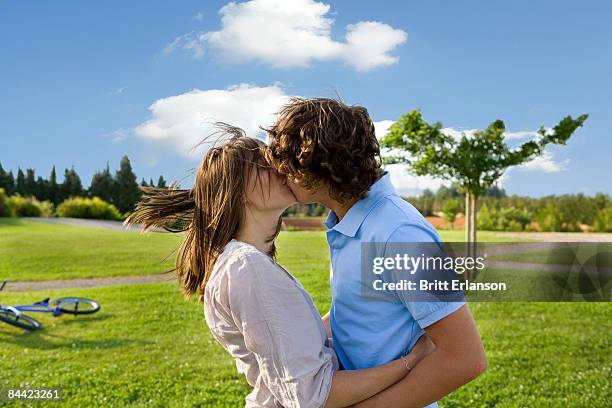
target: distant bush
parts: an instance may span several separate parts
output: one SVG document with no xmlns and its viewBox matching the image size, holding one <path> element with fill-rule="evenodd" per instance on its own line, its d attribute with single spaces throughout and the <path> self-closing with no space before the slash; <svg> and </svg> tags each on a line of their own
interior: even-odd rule
<svg viewBox="0 0 612 408">
<path fill-rule="evenodd" d="M 579 216 L 580 212 L 579 208 L 574 209 L 568 208 L 557 203 L 549 201 L 546 206 L 539 210 L 536 216 L 536 220 L 543 231 L 548 231 L 552 232 L 556 231 L 561 232 L 580 232 L 580 220 Z"/>
<path fill-rule="evenodd" d="M 478 228 L 483 230 L 498 231 L 524 231 L 531 220 L 529 213 L 513 207 L 509 207 L 497 209 L 485 206 L 479 211 L 478 218 Z"/>
<path fill-rule="evenodd" d="M 12 214 L 12 210 L 9 204 L 9 198 L 6 194 L 4 189 L 0 187 L 0 217 L 10 217 Z"/>
<path fill-rule="evenodd" d="M 48 201 L 40 201 L 33 197 L 26 197 L 16 194 L 8 198 L 7 203 L 11 215 L 19 217 L 51 217 L 53 214 L 53 204 Z"/>
<path fill-rule="evenodd" d="M 598 213 L 595 219 L 594 223 L 594 227 L 595 231 L 602 232 L 612 232 L 612 207 L 606 207 L 608 208 L 601 209 Z"/>
<path fill-rule="evenodd" d="M 57 209 L 57 215 L 60 217 L 87 218 L 92 219 L 121 220 L 122 216 L 115 206 L 97 197 L 91 198 L 75 197 L 71 197 L 60 204 Z"/>
</svg>

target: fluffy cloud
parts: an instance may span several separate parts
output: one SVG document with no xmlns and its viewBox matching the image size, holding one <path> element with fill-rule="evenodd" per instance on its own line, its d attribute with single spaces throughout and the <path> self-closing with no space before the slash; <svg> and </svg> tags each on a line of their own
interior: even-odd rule
<svg viewBox="0 0 612 408">
<path fill-rule="evenodd" d="M 553 173 L 557 172 L 564 171 L 569 163 L 569 159 L 560 162 L 554 160 L 554 157 L 552 153 L 548 151 L 544 151 L 544 154 L 518 167 L 519 170 L 528 171 L 540 171 L 548 173 Z"/>
<path fill-rule="evenodd" d="M 242 3 L 231 2 L 220 9 L 221 21 L 221 29 L 216 31 L 189 33 L 176 39 L 165 48 L 165 52 L 171 52 L 177 49 L 188 51 L 196 58 L 202 58 L 206 46 L 218 49 L 225 58 L 235 62 L 258 62 L 277 67 L 305 67 L 316 61 L 340 60 L 357 70 L 364 71 L 397 63 L 398 58 L 389 53 L 406 41 L 407 33 L 383 23 L 372 21 L 362 21 L 347 26 L 344 43 L 331 38 L 331 30 L 335 20 L 329 17 L 330 5 L 312 0 L 253 0 Z"/>
<path fill-rule="evenodd" d="M 286 101 L 287 96 L 278 84 L 266 87 L 258 87 L 246 84 L 241 84 L 224 89 L 201 90 L 197 89 L 178 95 L 157 100 L 149 107 L 151 118 L 134 129 L 136 136 L 151 144 L 180 154 L 197 158 L 193 153 L 192 148 L 215 131 L 214 122 L 221 121 L 240 127 L 250 136 L 262 136 L 259 126 L 265 126 L 273 123 L 276 111 L 282 103 Z"/>
</svg>

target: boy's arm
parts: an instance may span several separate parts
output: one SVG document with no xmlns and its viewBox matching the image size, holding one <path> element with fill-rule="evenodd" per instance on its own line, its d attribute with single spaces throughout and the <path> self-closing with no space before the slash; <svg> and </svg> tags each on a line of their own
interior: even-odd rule
<svg viewBox="0 0 612 408">
<path fill-rule="evenodd" d="M 378 394 L 356 405 L 360 408 L 383 407 L 395 407 L 399 408 L 416 407 L 422 407 L 436 401 L 477 377 L 486 370 L 487 362 L 480 337 L 467 304 L 446 317 L 425 328 L 426 333 L 430 336 L 436 347 L 434 351 L 417 364 L 405 378 Z"/>
</svg>

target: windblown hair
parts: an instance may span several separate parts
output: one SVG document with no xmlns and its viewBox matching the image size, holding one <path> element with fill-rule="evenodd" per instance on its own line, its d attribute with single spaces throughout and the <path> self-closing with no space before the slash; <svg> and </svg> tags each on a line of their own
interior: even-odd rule
<svg viewBox="0 0 612 408">
<path fill-rule="evenodd" d="M 374 125 L 366 109 L 360 106 L 348 106 L 338 100 L 322 98 L 309 99 L 301 98 L 293 98 L 278 111 L 278 119 L 274 125 L 265 129 L 269 134 L 270 145 L 266 155 L 268 162 L 282 174 L 286 175 L 299 185 L 312 191 L 318 188 L 321 183 L 328 184 L 330 197 L 340 202 L 356 198 L 360 199 L 365 197 L 371 185 L 382 176 L 379 144 L 375 134 Z"/>
<path fill-rule="evenodd" d="M 171 232 L 185 232 L 185 236 L 178 251 L 175 270 L 184 295 L 188 297 L 196 293 L 199 301 L 203 301 L 204 291 L 218 256 L 222 253 L 226 245 L 235 237 L 244 218 L 244 213 L 247 189 L 253 177 L 257 177 L 255 185 L 260 185 L 260 172 L 256 168 L 269 167 L 264 158 L 265 143 L 257 139 L 246 137 L 243 130 L 223 123 L 217 123 L 218 133 L 227 141 L 221 145 L 209 149 L 203 158 L 196 173 L 194 186 L 189 190 L 179 189 L 174 183 L 168 188 L 143 187 L 143 197 L 132 214 L 126 219 L 125 224 L 139 224 L 145 231 L 154 228 L 163 228 Z M 274 240 L 280 230 L 278 227 L 276 232 L 268 241 L 272 243 L 269 255 L 275 256 Z"/>
</svg>

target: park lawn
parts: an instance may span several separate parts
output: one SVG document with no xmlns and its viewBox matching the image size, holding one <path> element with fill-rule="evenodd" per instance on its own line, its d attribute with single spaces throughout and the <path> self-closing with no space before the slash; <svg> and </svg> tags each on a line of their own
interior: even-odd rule
<svg viewBox="0 0 612 408">
<path fill-rule="evenodd" d="M 17 281 L 29 281 L 141 275 L 148 275 L 167 271 L 174 266 L 174 256 L 182 238 L 181 234 L 152 233 L 144 234 L 132 231 L 121 231 L 27 221 L 14 218 L 0 218 L 0 280 Z M 282 264 L 286 261 L 293 262 L 297 271 L 328 270 L 328 250 L 325 243 L 325 233 L 321 231 L 294 231 L 281 233 L 278 239 L 278 245 L 286 250 L 279 250 L 279 260 Z M 462 241 L 464 236 L 462 231 L 440 231 L 444 241 Z M 508 238 L 499 238 L 495 232 L 479 232 L 479 238 L 483 241 L 508 241 Z"/>
<path fill-rule="evenodd" d="M 0 326 L 0 388 L 31 387 L 62 388 L 66 407 L 128 406 L 141 407 L 240 407 L 249 388 L 241 375 L 237 374 L 232 360 L 212 339 L 203 320 L 202 306 L 193 301 L 184 301 L 174 283 L 151 284 L 26 293 L 3 293 L 0 298 L 3 303 L 14 304 L 38 300 L 44 296 L 80 295 L 97 299 L 103 307 L 98 314 L 90 316 L 64 316 L 57 318 L 35 315 L 44 325 L 43 331 L 24 333 L 9 326 Z M 482 377 L 448 396 L 441 403 L 441 407 L 607 407 L 612 396 L 610 387 L 611 363 L 610 315 L 612 308 L 609 303 L 475 303 L 470 305 L 481 333 L 489 361 L 489 369 Z M 316 281 L 325 280 L 325 271 L 299 273 L 298 276 L 315 298 L 329 299 L 329 287 L 316 294 Z M 316 304 L 323 311 L 329 306 L 326 300 Z"/>
<path fill-rule="evenodd" d="M 2 304 L 28 303 L 49 296 L 55 297 L 70 295 L 91 297 L 102 303 L 102 310 L 96 315 L 79 317 L 65 316 L 58 318 L 36 315 L 45 326 L 42 331 L 27 334 L 6 325 L 0 325 L 0 388 L 21 387 L 58 387 L 63 388 L 66 406 L 235 407 L 241 406 L 249 387 L 236 371 L 232 361 L 214 341 L 205 326 L 201 304 L 183 299 L 174 282 L 154 284 L 0 294 Z M 611 303 L 471 303 L 471 308 L 481 332 L 489 360 L 489 369 L 485 375 L 444 399 L 441 407 L 490 406 L 513 407 L 605 407 L 612 398 L 609 378 L 612 374 Z M 178 243 L 179 237 L 161 234 L 142 236 L 138 234 L 49 224 L 3 222 L 0 228 L 0 258 L 4 274 L 10 268 L 16 276 L 30 279 L 42 276 L 33 274 L 43 264 L 50 275 L 62 277 L 80 277 L 108 273 L 99 260 L 113 262 L 116 270 L 149 273 L 140 263 L 157 262 L 157 254 L 171 251 Z M 321 313 L 329 309 L 328 252 L 323 232 L 287 232 L 278 237 L 279 260 L 298 277 L 311 294 Z M 134 253 L 122 252 L 121 245 L 125 245 Z M 19 249 L 22 242 L 29 251 Z"/>
</svg>

